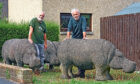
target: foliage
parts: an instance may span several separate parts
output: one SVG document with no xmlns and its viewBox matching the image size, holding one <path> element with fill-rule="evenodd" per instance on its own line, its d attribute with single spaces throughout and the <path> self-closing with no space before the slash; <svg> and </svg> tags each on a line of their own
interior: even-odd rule
<svg viewBox="0 0 140 84">
<path fill-rule="evenodd" d="M 8 69 L 6 69 L 6 73 L 5 71 L 6 77 L 8 79 L 10 79 L 10 74 Z"/>
<path fill-rule="evenodd" d="M 0 18 L 1 20 L 1 16 L 3 4 L 1 2 L 0 4 Z"/>
<path fill-rule="evenodd" d="M 0 57 L 0 63 L 4 62 L 3 61 L 2 57 L 1 59 Z"/>
<path fill-rule="evenodd" d="M 57 23 L 51 22 L 45 22 L 47 27 L 47 39 L 51 40 L 52 41 L 59 41 L 59 25 L 55 24 Z"/>
</svg>

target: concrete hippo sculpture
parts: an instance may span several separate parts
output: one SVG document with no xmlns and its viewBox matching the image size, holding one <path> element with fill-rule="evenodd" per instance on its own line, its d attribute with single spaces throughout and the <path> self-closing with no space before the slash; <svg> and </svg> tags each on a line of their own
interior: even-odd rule
<svg viewBox="0 0 140 84">
<path fill-rule="evenodd" d="M 24 64 L 28 64 L 30 68 L 34 69 L 35 68 L 39 67 L 40 65 L 40 60 L 37 56 L 36 58 L 37 53 L 36 55 L 36 50 L 34 45 L 29 43 L 27 39 L 10 39 L 12 40 L 8 40 L 3 44 L 2 49 L 2 55 L 3 59 L 6 63 L 7 64 L 11 64 L 9 65 L 13 64 L 18 66 L 23 67 Z"/>
<path fill-rule="evenodd" d="M 60 43 L 61 42 L 55 42 L 57 41 L 50 42 L 52 41 L 47 40 L 47 50 L 45 50 L 45 63 L 49 63 L 49 69 L 53 69 L 53 66 L 57 66 L 60 65 L 60 62 L 57 56 L 57 50 Z"/>
<path fill-rule="evenodd" d="M 122 53 L 117 49 L 115 47 L 112 43 L 103 39 L 97 39 L 89 40 L 91 39 L 86 40 L 74 39 L 69 39 L 64 41 L 59 45 L 57 54 L 61 63 L 61 71 L 62 73 L 61 78 L 67 78 L 74 77 L 72 71 L 72 66 L 76 66 L 83 69 L 87 70 L 92 69 L 96 69 L 96 74 L 95 79 L 98 80 L 111 80 L 113 79 L 111 75 L 110 74 L 110 68 L 117 69 L 121 69 L 125 72 L 132 72 L 134 71 L 136 67 L 136 63 L 132 61 L 131 61 L 124 57 Z"/>
</svg>

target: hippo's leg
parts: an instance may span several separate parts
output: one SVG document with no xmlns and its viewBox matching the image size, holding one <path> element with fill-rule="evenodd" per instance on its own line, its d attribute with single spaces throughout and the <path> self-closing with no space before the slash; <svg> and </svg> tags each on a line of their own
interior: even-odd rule
<svg viewBox="0 0 140 84">
<path fill-rule="evenodd" d="M 53 70 L 54 69 L 53 65 L 49 65 L 49 70 Z"/>
<path fill-rule="evenodd" d="M 13 62 L 14 66 L 17 66 L 17 63 L 15 62 Z"/>
<path fill-rule="evenodd" d="M 73 78 L 74 78 L 74 74 L 72 72 L 72 66 L 73 68 L 72 64 L 70 67 L 69 65 L 68 72 L 70 77 Z"/>
<path fill-rule="evenodd" d="M 105 74 L 105 67 L 99 66 L 95 66 L 96 70 L 96 73 L 95 80 L 97 80 L 101 81 L 108 80 Z"/>
<path fill-rule="evenodd" d="M 17 66 L 22 67 L 24 66 L 23 62 L 19 60 L 17 62 Z"/>
<path fill-rule="evenodd" d="M 6 58 L 5 60 L 6 64 L 12 65 L 12 62 L 8 59 L 10 58 Z"/>
<path fill-rule="evenodd" d="M 108 68 L 105 73 L 108 80 L 113 80 L 113 78 L 110 74 L 110 68 Z"/>
<path fill-rule="evenodd" d="M 69 66 L 65 64 L 60 63 L 62 64 L 60 66 L 61 71 L 62 75 L 61 73 L 61 78 L 64 79 L 69 79 L 70 78 L 68 74 L 68 68 Z"/>
</svg>

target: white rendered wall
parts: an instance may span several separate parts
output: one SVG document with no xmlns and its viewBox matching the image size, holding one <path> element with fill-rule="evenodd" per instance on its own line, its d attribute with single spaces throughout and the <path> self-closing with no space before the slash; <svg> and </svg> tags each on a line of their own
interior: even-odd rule
<svg viewBox="0 0 140 84">
<path fill-rule="evenodd" d="M 18 23 L 22 21 L 26 21 L 26 22 L 31 20 L 32 18 L 37 16 L 42 10 L 42 0 L 9 0 L 8 3 L 8 8 L 9 12 L 8 17 L 9 17 L 9 21 L 16 22 Z"/>
</svg>

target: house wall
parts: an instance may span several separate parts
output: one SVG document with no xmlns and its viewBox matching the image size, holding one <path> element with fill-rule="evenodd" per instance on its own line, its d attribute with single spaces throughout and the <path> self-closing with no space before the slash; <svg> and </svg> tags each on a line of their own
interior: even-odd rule
<svg viewBox="0 0 140 84">
<path fill-rule="evenodd" d="M 24 21 L 28 21 L 32 19 L 34 17 L 38 15 L 39 15 L 39 14 L 42 10 L 42 0 L 9 0 L 8 7 L 9 5 L 8 10 L 9 8 L 9 13 L 8 18 L 9 16 L 9 21 L 19 22 Z"/>
<path fill-rule="evenodd" d="M 92 35 L 88 35 L 88 38 L 97 39 L 101 38 L 100 37 L 100 17 L 111 16 L 118 12 L 122 9 L 128 6 L 134 2 L 140 1 L 140 0 L 43 0 L 43 11 L 45 11 L 47 13 L 45 19 L 50 21 L 54 21 L 58 23 L 59 25 L 60 23 L 60 13 L 70 13 L 71 9 L 73 8 L 77 8 L 79 9 L 81 13 L 91 13 L 92 15 L 92 30 L 93 34 Z M 63 40 L 66 36 L 64 35 L 60 35 L 60 40 Z"/>
</svg>

